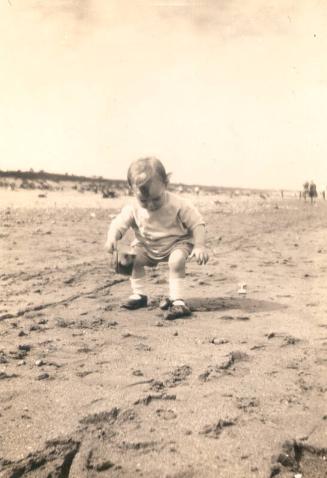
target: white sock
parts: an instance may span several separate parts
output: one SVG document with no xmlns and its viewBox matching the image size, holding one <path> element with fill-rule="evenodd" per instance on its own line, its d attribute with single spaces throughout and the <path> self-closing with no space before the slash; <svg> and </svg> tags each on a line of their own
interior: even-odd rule
<svg viewBox="0 0 327 478">
<path fill-rule="evenodd" d="M 141 278 L 130 278 L 132 293 L 133 293 L 131 297 L 137 299 L 142 295 L 146 295 L 144 293 L 144 284 L 143 277 Z"/>
<path fill-rule="evenodd" d="M 174 306 L 185 306 L 185 304 L 184 300 L 180 299 L 178 300 L 174 300 L 173 303 Z"/>
<path fill-rule="evenodd" d="M 182 300 L 184 296 L 184 289 L 185 279 L 183 278 L 171 278 L 170 277 L 169 282 L 170 300 L 174 302 L 175 301 L 179 299 Z"/>
</svg>

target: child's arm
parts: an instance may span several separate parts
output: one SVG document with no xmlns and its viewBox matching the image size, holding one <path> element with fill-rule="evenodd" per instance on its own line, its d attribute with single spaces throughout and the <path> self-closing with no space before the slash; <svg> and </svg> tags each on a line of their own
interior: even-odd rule
<svg viewBox="0 0 327 478">
<path fill-rule="evenodd" d="M 206 249 L 205 240 L 206 233 L 204 220 L 198 210 L 192 205 L 184 201 L 180 210 L 180 217 L 183 223 L 188 229 L 191 233 L 193 238 L 194 246 L 193 250 L 189 258 L 195 257 L 199 265 L 200 264 L 205 264 L 208 260 L 209 257 Z"/>
<path fill-rule="evenodd" d="M 133 225 L 134 219 L 133 210 L 131 206 L 126 206 L 121 212 L 111 223 L 109 227 L 107 235 L 107 239 L 104 248 L 110 253 L 117 249 L 117 241 L 121 239 L 129 228 Z"/>
<path fill-rule="evenodd" d="M 117 249 L 117 241 L 121 239 L 122 237 L 120 231 L 116 230 L 111 225 L 108 230 L 106 243 L 105 244 L 105 249 L 110 253 Z"/>
<path fill-rule="evenodd" d="M 208 253 L 206 249 L 205 240 L 205 227 L 203 224 L 199 224 L 193 229 L 194 247 L 192 252 L 190 256 L 190 258 L 195 257 L 198 263 L 202 265 L 203 264 L 207 263 L 209 257 Z"/>
</svg>

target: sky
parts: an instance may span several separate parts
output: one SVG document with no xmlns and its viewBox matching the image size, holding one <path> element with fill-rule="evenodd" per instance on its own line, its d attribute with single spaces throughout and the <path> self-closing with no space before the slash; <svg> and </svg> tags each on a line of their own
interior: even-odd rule
<svg viewBox="0 0 327 478">
<path fill-rule="evenodd" d="M 29 169 L 123 179 L 131 161 L 140 157 L 155 156 L 161 159 L 174 182 L 232 187 L 300 189 L 305 180 L 315 180 L 319 187 L 327 186 L 327 3 L 322 0 L 26 0 L 2 0 L 0 4 L 0 170 Z"/>
</svg>

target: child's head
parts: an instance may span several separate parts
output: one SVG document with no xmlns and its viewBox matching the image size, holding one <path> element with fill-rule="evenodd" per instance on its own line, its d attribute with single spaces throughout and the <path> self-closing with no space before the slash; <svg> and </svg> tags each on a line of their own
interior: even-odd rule
<svg viewBox="0 0 327 478">
<path fill-rule="evenodd" d="M 135 161 L 130 165 L 127 176 L 129 185 L 142 207 L 151 211 L 158 209 L 164 204 L 165 192 L 169 181 L 168 176 L 162 163 L 158 159 L 151 157 L 148 158 L 143 158 Z"/>
</svg>

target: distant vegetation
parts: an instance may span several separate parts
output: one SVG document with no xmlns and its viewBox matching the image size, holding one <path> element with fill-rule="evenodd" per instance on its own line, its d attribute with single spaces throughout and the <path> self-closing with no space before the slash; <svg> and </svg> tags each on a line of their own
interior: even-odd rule
<svg viewBox="0 0 327 478">
<path fill-rule="evenodd" d="M 0 170 L 0 178 L 11 178 L 25 180 L 49 181 L 58 182 L 64 181 L 67 182 L 69 181 L 74 182 L 87 182 L 102 183 L 118 187 L 126 187 L 126 181 L 110 179 L 110 180 L 99 177 L 90 177 L 71 175 L 67 173 L 65 174 L 49 173 L 44 171 L 40 171 L 36 172 L 32 170 L 26 171 L 4 171 Z"/>
<path fill-rule="evenodd" d="M 74 189 L 80 192 L 92 191 L 96 193 L 102 193 L 103 197 L 113 197 L 123 194 L 128 194 L 128 186 L 126 180 L 107 179 L 97 176 L 90 177 L 73 175 L 68 173 L 64 174 L 50 173 L 41 170 L 37 172 L 32 170 L 26 171 L 16 170 L 18 171 L 4 171 L 0 170 L 0 187 L 11 188 L 12 190 L 19 189 L 31 189 L 54 190 Z M 209 194 L 219 194 L 224 193 L 248 195 L 255 193 L 259 193 L 263 190 L 221 187 L 217 186 L 187 185 L 180 183 L 171 183 L 170 189 L 181 192 L 192 192 L 200 190 Z"/>
<path fill-rule="evenodd" d="M 42 190 L 53 191 L 72 189 L 82 193 L 89 191 L 96 193 L 101 193 L 104 198 L 113 197 L 122 194 L 126 194 L 127 190 L 127 185 L 126 181 L 120 180 L 108 180 L 101 177 L 89 177 L 64 174 L 49 173 L 44 171 L 40 171 L 36 172 L 32 170 L 26 171 L 4 171 L 0 170 L 0 187 L 9 188 L 13 190 L 20 189 Z"/>
</svg>

